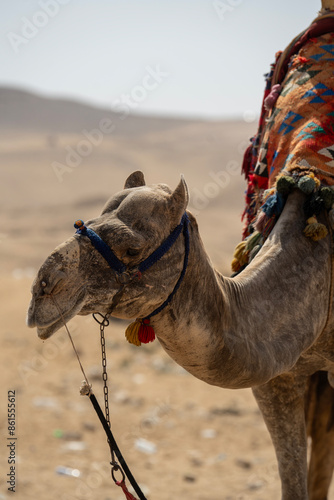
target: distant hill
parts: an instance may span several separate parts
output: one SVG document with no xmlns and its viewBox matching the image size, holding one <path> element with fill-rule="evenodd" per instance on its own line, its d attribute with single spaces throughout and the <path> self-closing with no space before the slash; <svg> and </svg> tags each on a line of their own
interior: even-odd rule
<svg viewBox="0 0 334 500">
<path fill-rule="evenodd" d="M 199 120 L 191 120 L 156 117 L 136 114 L 131 111 L 124 121 L 124 115 L 105 109 L 67 99 L 43 97 L 29 92 L 14 88 L 0 87 L 0 130 L 12 131 L 21 130 L 35 132 L 66 133 L 78 133 L 85 129 L 90 130 L 99 126 L 101 119 L 107 118 L 117 125 L 112 135 L 139 135 L 173 129 L 180 126 L 193 123 Z"/>
</svg>

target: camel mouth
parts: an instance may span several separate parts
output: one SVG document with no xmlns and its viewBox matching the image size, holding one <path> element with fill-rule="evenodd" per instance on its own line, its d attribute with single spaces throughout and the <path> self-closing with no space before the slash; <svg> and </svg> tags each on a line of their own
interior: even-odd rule
<svg viewBox="0 0 334 500">
<path fill-rule="evenodd" d="M 50 323 L 46 326 L 39 326 L 37 323 L 37 335 L 41 340 L 45 340 L 49 338 L 81 311 L 82 307 L 84 306 L 85 290 L 83 290 L 80 294 L 74 305 L 69 310 L 61 312 L 62 316 L 57 318 Z"/>
</svg>

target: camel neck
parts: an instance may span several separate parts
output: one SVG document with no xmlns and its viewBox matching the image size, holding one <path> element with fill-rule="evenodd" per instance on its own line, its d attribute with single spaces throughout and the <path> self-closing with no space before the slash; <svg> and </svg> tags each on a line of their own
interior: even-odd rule
<svg viewBox="0 0 334 500">
<path fill-rule="evenodd" d="M 206 253 L 196 228 L 191 228 L 189 266 L 183 283 L 169 308 L 156 321 L 156 333 L 163 347 L 174 360 L 195 376 L 211 384 L 229 388 L 249 387 L 261 384 L 293 367 L 300 357 L 300 353 L 306 351 L 314 342 L 322 330 L 328 304 L 329 284 L 328 240 L 314 244 L 304 237 L 302 231 L 304 220 L 302 209 L 303 199 L 297 192 L 288 202 L 285 210 L 258 257 L 236 279 L 224 278 L 214 269 Z"/>
</svg>

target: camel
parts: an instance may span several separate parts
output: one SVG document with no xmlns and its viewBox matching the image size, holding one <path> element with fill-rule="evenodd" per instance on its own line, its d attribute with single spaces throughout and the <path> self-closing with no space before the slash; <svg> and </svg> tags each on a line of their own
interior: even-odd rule
<svg viewBox="0 0 334 500">
<path fill-rule="evenodd" d="M 283 211 L 259 252 L 241 272 L 233 277 L 225 277 L 214 268 L 204 248 L 195 217 L 187 210 L 189 198 L 186 182 L 182 177 L 174 191 L 164 184 L 146 185 L 143 172 L 134 172 L 125 181 L 124 189 L 111 197 L 99 216 L 84 223 L 77 220 L 77 233 L 55 249 L 40 268 L 32 286 L 32 297 L 27 316 L 27 326 L 36 327 L 39 338 L 47 339 L 75 315 L 86 315 L 98 312 L 123 319 L 146 318 L 166 352 L 192 375 L 208 384 L 228 389 L 251 388 L 261 411 L 275 447 L 281 481 L 283 500 L 323 500 L 327 498 L 334 465 L 334 346 L 332 233 L 326 210 L 317 217 L 328 228 L 329 234 L 318 242 L 304 236 L 305 219 L 304 206 L 307 195 L 295 187 L 288 196 Z M 166 251 L 140 273 L 141 265 L 178 229 L 178 234 Z M 112 250 L 112 266 L 101 249 L 101 244 Z M 310 459 L 307 465 L 307 435 L 313 440 Z M 100 242 L 97 248 L 92 242 L 91 235 Z"/>
<path fill-rule="evenodd" d="M 313 379 L 321 371 L 334 374 L 334 359 L 333 316 L 329 315 L 331 279 L 331 244 L 329 236 L 317 243 L 305 238 L 302 231 L 304 223 L 303 203 L 305 195 L 297 191 L 290 195 L 282 214 L 262 249 L 242 273 L 234 278 L 223 277 L 213 266 L 203 247 L 195 218 L 189 212 L 189 259 L 184 279 L 170 304 L 151 320 L 159 342 L 170 356 L 194 376 L 211 385 L 233 389 L 252 387 L 275 446 L 279 465 L 284 500 L 326 499 L 334 463 L 334 431 L 324 432 L 329 420 L 333 394 L 326 381 Z M 134 278 L 122 288 L 116 274 L 91 244 L 89 238 L 76 234 L 54 250 L 41 267 L 32 287 L 32 298 L 28 313 L 28 326 L 36 327 L 40 339 L 47 339 L 63 325 L 59 311 L 50 297 L 52 292 L 66 322 L 75 316 L 98 312 L 126 319 L 145 317 L 165 300 L 175 285 L 182 270 L 185 247 L 184 239 L 180 236 L 170 250 L 139 278 Z M 146 186 L 142 173 L 134 172 L 125 182 L 124 190 L 111 197 L 98 218 L 87 221 L 86 225 L 101 236 L 127 268 L 133 269 L 157 247 L 180 222 L 188 204 L 188 190 L 183 178 L 174 191 L 163 184 Z M 311 432 L 317 439 L 311 458 L 310 497 L 307 491 L 306 453 L 307 447 L 305 410 L 306 406 L 313 415 Z M 308 394 L 313 398 L 312 404 L 304 405 Z M 324 410 L 317 415 L 320 405 Z M 121 289 L 122 295 L 114 300 Z"/>
</svg>

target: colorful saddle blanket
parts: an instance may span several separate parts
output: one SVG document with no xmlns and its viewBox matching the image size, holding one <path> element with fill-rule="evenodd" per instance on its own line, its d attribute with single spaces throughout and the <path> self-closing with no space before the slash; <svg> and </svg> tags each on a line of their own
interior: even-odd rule
<svg viewBox="0 0 334 500">
<path fill-rule="evenodd" d="M 249 228 L 263 202 L 263 191 L 274 186 L 278 175 L 283 171 L 291 172 L 302 169 L 313 172 L 323 185 L 334 185 L 334 179 L 334 12 L 315 21 L 310 28 L 297 37 L 284 52 L 279 55 L 268 76 L 258 133 L 245 155 L 243 170 L 248 180 L 244 218 L 246 219 L 245 237 L 251 233 Z"/>
</svg>

